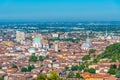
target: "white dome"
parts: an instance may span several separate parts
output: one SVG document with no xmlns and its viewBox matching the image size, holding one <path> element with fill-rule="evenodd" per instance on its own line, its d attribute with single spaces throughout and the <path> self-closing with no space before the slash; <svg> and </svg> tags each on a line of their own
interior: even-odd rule
<svg viewBox="0 0 120 80">
<path fill-rule="evenodd" d="M 87 43 L 83 43 L 82 46 L 83 47 L 90 47 L 91 45 Z"/>
</svg>

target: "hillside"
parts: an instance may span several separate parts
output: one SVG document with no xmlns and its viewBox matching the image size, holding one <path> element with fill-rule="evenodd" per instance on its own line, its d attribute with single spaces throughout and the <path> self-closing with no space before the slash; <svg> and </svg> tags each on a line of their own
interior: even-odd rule
<svg viewBox="0 0 120 80">
<path fill-rule="evenodd" d="M 98 55 L 94 58 L 93 62 L 96 63 L 100 61 L 105 60 L 109 62 L 120 62 L 120 43 L 116 43 L 114 44 L 113 44 L 109 46 L 107 46 L 105 50 L 102 54 Z"/>
</svg>

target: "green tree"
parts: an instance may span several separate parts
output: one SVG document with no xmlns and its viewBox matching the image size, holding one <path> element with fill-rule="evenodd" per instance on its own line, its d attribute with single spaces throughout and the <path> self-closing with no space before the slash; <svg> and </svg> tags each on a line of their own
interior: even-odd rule
<svg viewBox="0 0 120 80">
<path fill-rule="evenodd" d="M 39 56 L 39 60 L 42 62 L 44 60 L 43 56 Z"/>
<path fill-rule="evenodd" d="M 0 80 L 4 80 L 4 78 L 0 77 Z"/>
<path fill-rule="evenodd" d="M 90 54 L 95 53 L 96 49 L 90 49 L 88 53 Z"/>
<path fill-rule="evenodd" d="M 82 59 L 83 61 L 90 60 L 90 55 L 85 55 Z"/>
<path fill-rule="evenodd" d="M 39 74 L 36 79 L 37 80 L 65 80 L 67 79 L 61 78 L 59 77 L 57 72 L 53 71 L 52 71 L 47 74 L 49 75 L 43 74 Z"/>
<path fill-rule="evenodd" d="M 94 58 L 93 61 L 93 63 L 97 63 L 99 60 L 100 59 Z"/>
<path fill-rule="evenodd" d="M 0 66 L 0 69 L 2 69 L 2 66 Z"/>
<path fill-rule="evenodd" d="M 79 65 L 74 65 L 76 66 L 72 66 L 71 69 L 73 71 L 77 71 L 79 67 L 77 66 Z"/>
<path fill-rule="evenodd" d="M 110 62 L 116 62 L 116 59 L 112 57 L 112 58 Z"/>
<path fill-rule="evenodd" d="M 35 66 L 33 65 L 30 66 L 32 67 L 30 68 L 35 69 Z"/>
<path fill-rule="evenodd" d="M 51 80 L 60 80 L 60 78 L 57 73 L 58 72 L 53 71 L 49 72 L 49 73 L 47 77 L 49 77 L 46 79 Z"/>
<path fill-rule="evenodd" d="M 79 67 L 80 72 L 81 71 L 84 70 L 85 67 L 84 64 L 81 64 Z"/>
<path fill-rule="evenodd" d="M 37 80 L 47 80 L 47 75 L 43 74 L 39 74 L 36 79 Z"/>
<path fill-rule="evenodd" d="M 108 73 L 111 75 L 116 75 L 116 70 L 114 69 L 109 69 Z"/>
<path fill-rule="evenodd" d="M 22 72 L 27 72 L 28 71 L 27 68 L 23 67 L 21 69 Z"/>
<path fill-rule="evenodd" d="M 67 66 L 65 66 L 65 70 L 68 71 L 69 69 L 69 67 Z"/>
<path fill-rule="evenodd" d="M 70 71 L 67 77 L 70 78 L 74 78 L 75 76 L 74 72 L 71 71 L 71 73 Z"/>
<path fill-rule="evenodd" d="M 96 73 L 96 70 L 94 68 L 90 68 L 89 71 L 91 73 Z"/>
<path fill-rule="evenodd" d="M 34 70 L 35 66 L 33 65 L 28 65 L 28 67 L 27 72 L 31 72 L 33 68 Z"/>
<path fill-rule="evenodd" d="M 12 68 L 16 68 L 18 67 L 14 64 L 13 63 Z"/>
<path fill-rule="evenodd" d="M 40 64 L 41 68 L 43 65 L 44 57 L 43 56 L 39 56 L 39 61 L 41 62 L 41 66 Z"/>
<path fill-rule="evenodd" d="M 116 77 L 119 78 L 120 78 L 120 70 L 118 70 L 116 74 Z"/>
<path fill-rule="evenodd" d="M 107 61 L 114 62 L 120 61 L 120 53 L 119 55 L 120 51 L 120 43 L 116 43 L 108 46 L 107 46 L 105 50 L 102 54 L 98 55 L 97 56 L 98 61 L 101 59 L 107 58 L 109 60 Z"/>
<path fill-rule="evenodd" d="M 38 61 L 37 56 L 36 58 L 35 54 L 32 54 L 32 55 L 29 60 L 30 62 L 34 62 Z"/>
<path fill-rule="evenodd" d="M 78 78 L 83 79 L 83 77 L 78 73 L 77 72 L 75 78 Z"/>
<path fill-rule="evenodd" d="M 119 71 L 120 69 L 120 63 L 118 69 Z"/>
<path fill-rule="evenodd" d="M 84 72 L 89 72 L 89 69 L 84 69 Z"/>
<path fill-rule="evenodd" d="M 117 69 L 117 67 L 114 63 L 113 65 L 110 65 L 110 69 Z"/>
</svg>

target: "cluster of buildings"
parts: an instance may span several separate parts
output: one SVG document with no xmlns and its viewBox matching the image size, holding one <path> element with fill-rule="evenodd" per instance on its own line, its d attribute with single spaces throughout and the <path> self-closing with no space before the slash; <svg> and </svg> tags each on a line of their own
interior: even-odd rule
<svg viewBox="0 0 120 80">
<path fill-rule="evenodd" d="M 112 36 L 111 38 L 108 36 L 101 36 L 94 38 L 90 39 L 88 35 L 88 37 L 86 37 L 86 41 L 80 41 L 77 43 L 72 42 L 68 41 L 50 41 L 49 38 L 53 37 L 58 38 L 59 36 L 59 34 L 58 33 L 50 34 L 43 34 L 45 35 L 34 33 L 25 33 L 20 31 L 16 31 L 16 38 L 13 40 L 1 41 L 0 44 L 0 76 L 5 78 L 3 79 L 6 80 L 34 80 L 37 76 L 37 74 L 41 73 L 46 74 L 51 71 L 53 70 L 57 71 L 60 76 L 63 77 L 67 77 L 67 74 L 64 73 L 65 69 L 66 65 L 67 66 L 70 68 L 74 65 L 78 65 L 82 63 L 82 57 L 88 54 L 89 49 L 96 49 L 95 55 L 99 54 L 104 51 L 105 47 L 109 45 L 120 41 L 119 38 L 120 37 L 114 38 L 116 36 Z M 89 73 L 84 73 L 80 74 L 86 79 L 84 80 L 116 80 L 116 77 L 111 76 L 109 75 L 105 75 L 108 73 L 105 71 L 109 70 L 109 66 L 113 63 L 107 63 L 105 64 L 100 64 L 89 66 L 97 69 L 97 74 L 93 75 Z M 49 56 L 42 61 L 44 62 L 38 61 L 34 62 L 30 62 L 29 60 L 32 54 L 34 54 L 39 57 L 39 56 L 43 56 L 44 57 Z M 30 65 L 34 65 L 36 67 L 30 72 L 22 72 L 20 68 L 27 67 Z M 17 68 L 13 68 L 13 64 L 17 66 Z M 65 32 L 65 37 L 67 38 L 66 34 Z"/>
</svg>

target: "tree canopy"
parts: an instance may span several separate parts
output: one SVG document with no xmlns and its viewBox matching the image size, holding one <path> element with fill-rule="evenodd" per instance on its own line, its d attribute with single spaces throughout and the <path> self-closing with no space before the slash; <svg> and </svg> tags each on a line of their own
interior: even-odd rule
<svg viewBox="0 0 120 80">
<path fill-rule="evenodd" d="M 57 72 L 53 71 L 52 71 L 47 74 L 49 75 L 43 74 L 39 74 L 36 79 L 37 80 L 67 80 L 63 78 L 60 78 Z"/>
<path fill-rule="evenodd" d="M 88 53 L 90 54 L 95 53 L 96 49 L 90 49 Z"/>
<path fill-rule="evenodd" d="M 32 54 L 32 55 L 29 60 L 30 62 L 34 62 L 38 61 L 37 56 L 34 55 L 36 54 Z"/>
<path fill-rule="evenodd" d="M 4 78 L 0 77 L 0 80 L 4 80 Z"/>
<path fill-rule="evenodd" d="M 30 72 L 36 67 L 33 65 L 28 65 L 27 69 L 26 67 L 22 67 L 21 70 L 23 72 Z"/>
<path fill-rule="evenodd" d="M 13 68 L 17 68 L 17 65 L 13 64 L 12 67 Z"/>
<path fill-rule="evenodd" d="M 110 62 L 120 62 L 120 43 L 116 43 L 114 44 L 113 44 L 109 46 L 107 46 L 105 50 L 102 54 L 98 55 L 94 58 L 93 62 L 96 63 L 100 61 L 100 59 L 105 59 L 105 58 Z M 94 60 L 95 60 L 95 61 L 94 62 Z"/>
</svg>

